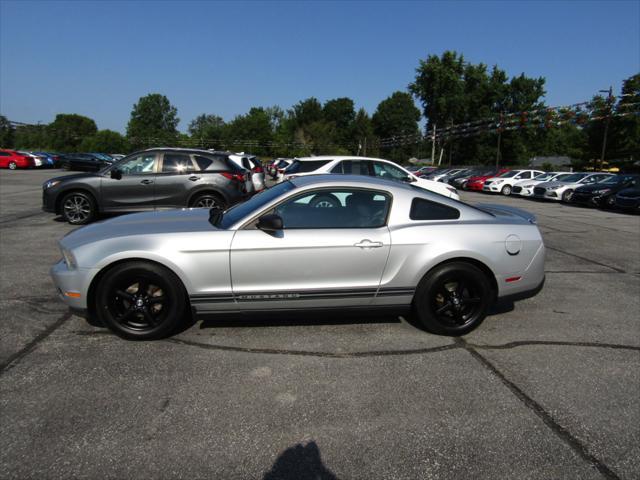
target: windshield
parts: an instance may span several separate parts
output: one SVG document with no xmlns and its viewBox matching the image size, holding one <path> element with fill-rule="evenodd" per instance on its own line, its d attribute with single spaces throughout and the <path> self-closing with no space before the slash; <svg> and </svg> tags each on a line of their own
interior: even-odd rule
<svg viewBox="0 0 640 480">
<path fill-rule="evenodd" d="M 267 189 L 255 195 L 245 202 L 238 204 L 224 212 L 215 226 L 223 229 L 227 229 L 253 212 L 258 210 L 279 196 L 297 187 L 290 181 L 286 181 Z"/>
<path fill-rule="evenodd" d="M 635 179 L 634 178 L 633 176 L 629 176 L 617 175 L 616 176 L 612 176 L 607 178 L 599 183 L 602 184 L 615 185 L 629 182 Z"/>
<path fill-rule="evenodd" d="M 519 171 L 515 170 L 511 171 L 509 171 L 502 174 L 497 177 L 501 178 L 508 178 L 513 177 L 519 173 Z"/>
<path fill-rule="evenodd" d="M 560 181 L 564 182 L 573 183 L 577 182 L 582 179 L 586 177 L 588 174 L 584 173 L 579 173 L 577 174 L 572 174 L 565 177 L 560 180 L 561 179 L 556 179 L 556 181 Z"/>
<path fill-rule="evenodd" d="M 534 180 L 539 181 L 547 181 L 555 177 L 558 174 L 552 173 L 545 173 L 534 177 Z"/>
</svg>

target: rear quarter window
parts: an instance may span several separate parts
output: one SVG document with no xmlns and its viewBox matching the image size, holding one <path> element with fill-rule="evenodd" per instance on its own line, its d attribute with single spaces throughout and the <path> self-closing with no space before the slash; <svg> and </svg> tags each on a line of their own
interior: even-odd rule
<svg viewBox="0 0 640 480">
<path fill-rule="evenodd" d="M 234 170 L 239 167 L 230 168 L 231 161 L 228 161 L 226 157 L 217 155 L 209 155 L 205 156 L 201 155 L 195 155 L 194 158 L 199 170 L 209 172 L 214 172 Z"/>
<path fill-rule="evenodd" d="M 449 220 L 458 219 L 460 216 L 460 212 L 455 208 L 435 202 L 420 198 L 414 198 L 412 202 L 409 216 L 411 220 Z"/>
</svg>

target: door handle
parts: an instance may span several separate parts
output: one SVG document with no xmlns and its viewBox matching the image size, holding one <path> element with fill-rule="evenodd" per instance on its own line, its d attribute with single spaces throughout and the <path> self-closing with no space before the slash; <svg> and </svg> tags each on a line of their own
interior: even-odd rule
<svg viewBox="0 0 640 480">
<path fill-rule="evenodd" d="M 147 184 L 152 184 L 153 182 L 153 180 L 146 179 L 139 182 L 142 184 L 149 185 Z"/>
<path fill-rule="evenodd" d="M 200 179 L 201 177 L 193 175 L 188 178 L 191 181 L 196 181 Z"/>
<path fill-rule="evenodd" d="M 367 239 L 365 239 L 353 245 L 356 247 L 365 248 L 379 248 L 383 246 L 383 242 L 373 242 Z"/>
</svg>

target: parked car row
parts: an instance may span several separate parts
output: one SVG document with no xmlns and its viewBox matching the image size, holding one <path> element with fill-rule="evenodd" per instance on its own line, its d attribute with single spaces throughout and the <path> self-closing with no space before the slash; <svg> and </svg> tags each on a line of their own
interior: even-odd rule
<svg viewBox="0 0 640 480">
<path fill-rule="evenodd" d="M 303 157 L 291 159 L 280 159 L 275 166 L 277 173 L 276 177 L 277 181 L 281 181 L 309 175 L 328 174 L 338 174 L 361 175 L 387 179 L 399 182 L 409 183 L 421 188 L 455 199 L 460 199 L 457 190 L 448 184 L 440 183 L 418 175 L 393 162 L 378 158 L 351 156 L 317 156 L 313 157 Z"/>
<path fill-rule="evenodd" d="M 527 169 L 511 169 L 491 170 L 469 168 L 465 169 L 451 169 L 434 171 L 426 177 L 441 182 L 446 182 L 458 189 L 532 198 L 606 208 L 618 208 L 637 211 L 640 207 L 639 175 L 627 174 L 615 174 L 603 172 L 568 172 L 564 171 L 550 172 Z"/>
<path fill-rule="evenodd" d="M 0 149 L 0 168 L 7 168 L 12 170 L 26 168 L 52 168 L 57 167 L 57 165 L 59 154 L 44 152 L 30 152 L 5 149 Z"/>
</svg>

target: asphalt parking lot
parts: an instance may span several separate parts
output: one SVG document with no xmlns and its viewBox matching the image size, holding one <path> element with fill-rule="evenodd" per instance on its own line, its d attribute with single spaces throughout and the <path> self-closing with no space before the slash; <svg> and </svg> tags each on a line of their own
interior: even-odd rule
<svg viewBox="0 0 640 480">
<path fill-rule="evenodd" d="M 481 194 L 463 193 L 465 201 L 514 205 L 536 213 L 548 249 L 546 287 L 537 297 L 498 308 L 476 332 L 459 339 L 429 335 L 400 317 L 367 318 L 205 319 L 172 339 L 145 343 L 126 342 L 72 314 L 57 299 L 47 270 L 60 256 L 55 241 L 73 228 L 40 211 L 42 181 L 58 173 L 49 171 L 0 171 L 0 279 L 1 297 L 0 396 L 0 478 L 110 478 L 341 479 L 518 478 L 640 478 L 640 216 Z"/>
</svg>

